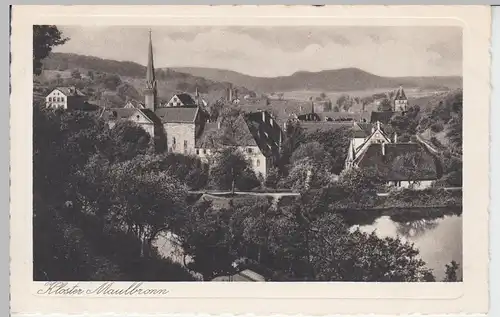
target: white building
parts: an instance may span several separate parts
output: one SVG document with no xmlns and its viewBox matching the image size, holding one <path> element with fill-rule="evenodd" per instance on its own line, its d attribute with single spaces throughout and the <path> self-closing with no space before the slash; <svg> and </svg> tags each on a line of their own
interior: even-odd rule
<svg viewBox="0 0 500 317">
<path fill-rule="evenodd" d="M 46 96 L 45 100 L 47 108 L 58 109 L 73 110 L 82 109 L 87 101 L 87 96 L 82 92 L 75 87 L 57 87 Z"/>
</svg>

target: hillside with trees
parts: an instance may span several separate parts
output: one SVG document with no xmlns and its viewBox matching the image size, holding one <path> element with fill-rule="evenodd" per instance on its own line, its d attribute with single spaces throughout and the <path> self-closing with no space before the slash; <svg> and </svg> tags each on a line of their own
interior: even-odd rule
<svg viewBox="0 0 500 317">
<path fill-rule="evenodd" d="M 124 106 L 127 99 L 132 99 L 142 101 L 142 92 L 146 71 L 146 67 L 137 63 L 124 61 L 117 61 L 82 55 L 65 53 L 51 53 L 41 62 L 43 70 L 36 79 L 35 89 L 40 95 L 58 86 L 75 86 L 81 89 L 94 100 L 116 107 Z M 197 88 L 201 95 L 207 102 L 212 103 L 226 96 L 227 90 L 231 85 L 227 82 L 219 82 L 164 68 L 156 70 L 156 78 L 158 82 L 158 92 L 160 101 L 166 102 L 176 93 L 186 92 L 194 95 Z M 254 93 L 243 87 L 233 86 L 241 94 Z"/>
<path fill-rule="evenodd" d="M 347 68 L 314 72 L 300 71 L 288 76 L 271 77 L 259 77 L 251 76 L 228 70 L 197 67 L 176 67 L 174 70 L 217 81 L 227 81 L 259 92 L 294 91 L 306 90 L 317 91 L 346 91 L 369 90 L 379 88 L 392 88 L 401 85 L 408 88 L 418 87 L 427 89 L 458 88 L 462 86 L 462 78 L 458 76 L 426 77 L 385 77 L 375 75 L 357 68 Z"/>
</svg>

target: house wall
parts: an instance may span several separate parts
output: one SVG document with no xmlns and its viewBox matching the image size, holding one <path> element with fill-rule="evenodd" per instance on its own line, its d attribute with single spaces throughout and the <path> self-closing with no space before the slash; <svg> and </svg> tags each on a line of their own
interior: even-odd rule
<svg viewBox="0 0 500 317">
<path fill-rule="evenodd" d="M 128 119 L 140 126 L 152 137 L 154 137 L 154 125 L 150 120 L 146 118 L 138 111 L 137 111 Z"/>
<path fill-rule="evenodd" d="M 406 100 L 395 100 L 395 111 L 406 111 L 408 101 Z"/>
<path fill-rule="evenodd" d="M 258 146 L 248 146 L 244 147 L 239 147 L 240 151 L 242 152 L 244 156 L 250 163 L 252 168 L 257 175 L 261 174 L 265 179 L 267 176 L 267 172 L 270 165 L 267 158 L 263 155 Z"/>
<path fill-rule="evenodd" d="M 189 155 L 190 154 L 195 154 L 195 123 L 165 123 L 163 126 L 167 139 L 167 143 L 168 151 Z"/>
<path fill-rule="evenodd" d="M 261 174 L 263 178 L 267 178 L 267 173 L 269 169 L 273 163 L 272 158 L 268 158 L 262 154 L 258 146 L 242 146 L 237 148 L 243 153 L 244 158 L 248 160 L 252 169 L 257 175 Z M 216 153 L 210 149 L 196 148 L 195 153 L 203 162 L 208 163 L 211 156 L 212 156 Z"/>
<path fill-rule="evenodd" d="M 353 145 L 355 150 L 359 148 L 365 141 L 365 138 L 353 138 Z"/>
<path fill-rule="evenodd" d="M 67 103 L 67 96 L 58 90 L 53 90 L 46 98 L 46 107 L 56 109 L 60 108 L 65 109 L 67 109 L 68 104 Z"/>
</svg>

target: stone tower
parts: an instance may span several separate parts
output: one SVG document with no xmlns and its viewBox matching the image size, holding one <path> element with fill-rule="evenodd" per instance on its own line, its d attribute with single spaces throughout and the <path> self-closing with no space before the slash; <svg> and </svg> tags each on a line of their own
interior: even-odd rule
<svg viewBox="0 0 500 317">
<path fill-rule="evenodd" d="M 393 107 L 394 107 L 393 111 L 398 112 L 403 112 L 407 111 L 408 105 L 408 100 L 402 86 L 400 86 L 396 93 L 394 97 L 394 103 Z"/>
<path fill-rule="evenodd" d="M 154 111 L 156 110 L 157 96 L 157 83 L 156 83 L 154 66 L 153 57 L 153 51 L 151 35 L 151 29 L 149 33 L 148 60 L 146 76 L 146 85 L 144 90 L 145 100 L 145 108 Z"/>
</svg>

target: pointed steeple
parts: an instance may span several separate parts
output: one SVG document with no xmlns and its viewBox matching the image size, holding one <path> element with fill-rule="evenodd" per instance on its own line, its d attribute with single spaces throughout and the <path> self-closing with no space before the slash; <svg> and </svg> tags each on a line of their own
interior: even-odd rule
<svg viewBox="0 0 500 317">
<path fill-rule="evenodd" d="M 148 84 L 148 86 L 152 88 L 155 81 L 154 60 L 153 54 L 153 50 L 151 34 L 151 29 L 149 32 L 149 37 L 148 56 L 148 60 L 147 69 L 146 80 Z"/>
<path fill-rule="evenodd" d="M 148 61 L 146 73 L 146 85 L 144 93 L 145 95 L 145 108 L 155 111 L 157 99 L 156 83 L 154 66 L 153 57 L 153 49 L 151 35 L 151 30 L 149 30 L 149 34 L 148 57 Z"/>
</svg>

